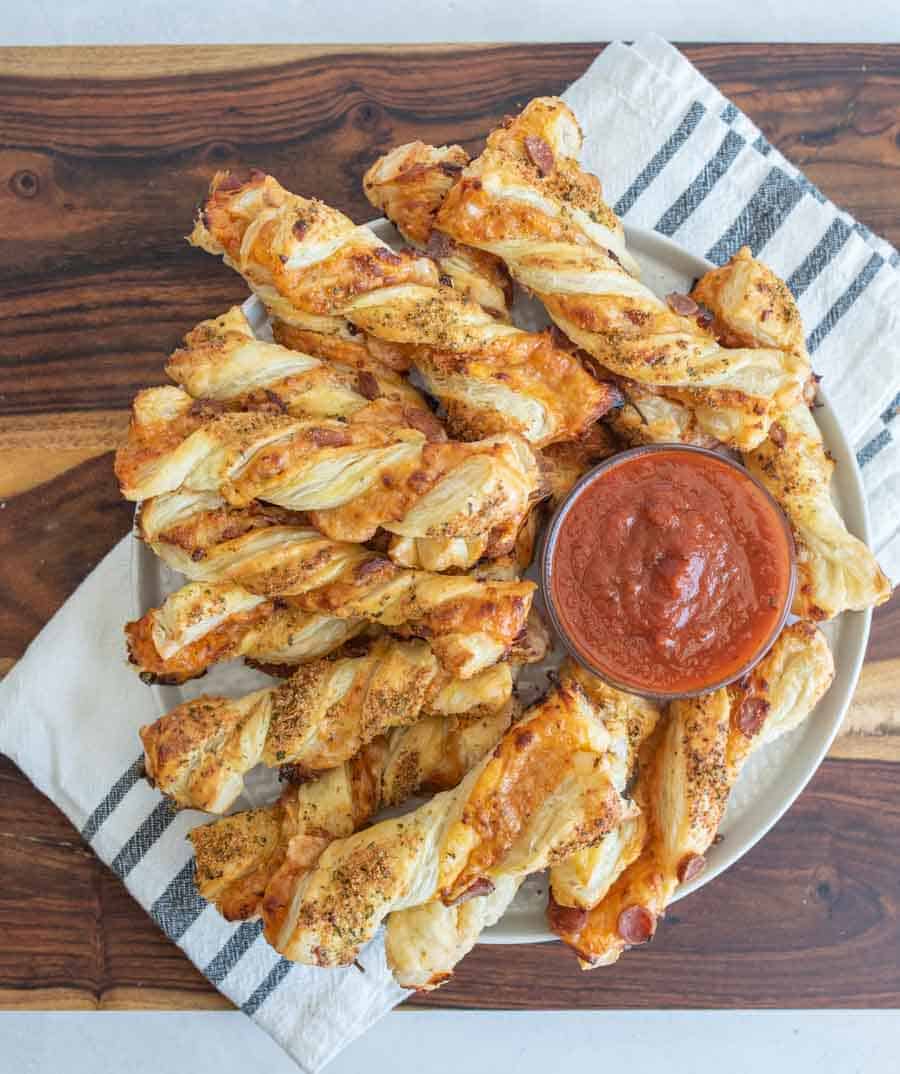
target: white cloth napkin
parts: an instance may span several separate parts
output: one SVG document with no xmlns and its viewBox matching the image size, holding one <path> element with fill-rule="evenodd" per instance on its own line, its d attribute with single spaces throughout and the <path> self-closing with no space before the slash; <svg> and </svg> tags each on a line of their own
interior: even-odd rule
<svg viewBox="0 0 900 1074">
<path fill-rule="evenodd" d="M 894 577 L 900 572 L 900 483 L 897 442 L 900 377 L 897 253 L 824 199 L 678 52 L 656 37 L 627 46 L 612 44 L 566 95 L 588 134 L 586 165 L 602 177 L 609 201 L 630 221 L 659 229 L 692 251 L 721 262 L 745 242 L 787 278 L 799 296 L 813 354 L 832 403 L 857 448 L 873 510 L 876 548 Z M 140 683 L 123 659 L 122 624 L 131 617 L 130 536 L 114 549 L 53 618 L 0 688 L 0 748 L 62 809 L 163 930 L 222 991 L 282 1044 L 304 1070 L 314 1072 L 405 996 L 388 973 L 380 938 L 363 951 L 360 969 L 318 970 L 289 964 L 267 947 L 257 923 L 229 925 L 194 891 L 188 830 L 203 818 L 190 810 L 176 815 L 141 778 L 137 727 L 158 717 L 154 694 Z"/>
</svg>

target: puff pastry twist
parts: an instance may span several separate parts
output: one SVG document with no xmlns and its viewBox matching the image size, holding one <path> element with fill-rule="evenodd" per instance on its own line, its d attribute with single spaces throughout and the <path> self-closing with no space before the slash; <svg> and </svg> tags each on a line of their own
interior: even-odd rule
<svg viewBox="0 0 900 1074">
<path fill-rule="evenodd" d="M 310 613 L 257 595 L 230 583 L 191 583 L 169 595 L 159 608 L 150 610 L 140 619 L 126 624 L 125 631 L 129 659 L 146 683 L 178 684 L 202 675 L 215 664 L 243 657 L 260 664 L 287 665 L 301 664 L 333 652 L 365 630 L 368 624 L 363 620 Z"/>
<path fill-rule="evenodd" d="M 639 851 L 647 820 L 640 814 L 629 819 L 608 834 L 596 845 L 577 852 L 555 866 L 550 873 L 551 898 L 559 906 L 592 908 L 603 898 L 616 876 Z M 656 703 L 616 689 L 579 666 L 574 673 L 601 717 L 610 736 L 610 764 L 612 777 L 619 792 L 625 796 L 634 783 L 639 760 L 661 716 L 661 709 Z"/>
<path fill-rule="evenodd" d="M 242 794 L 246 774 L 259 764 L 288 768 L 292 778 L 307 778 L 310 774 L 335 767 L 350 759 L 362 746 L 393 727 L 413 723 L 426 714 L 452 715 L 477 711 L 494 712 L 508 701 L 512 690 L 512 674 L 508 664 L 497 665 L 464 682 L 443 673 L 427 642 L 403 642 L 383 636 L 362 656 L 320 660 L 300 667 L 287 681 L 236 699 L 206 696 L 185 702 L 140 731 L 148 778 L 176 804 L 221 814 Z"/>
<path fill-rule="evenodd" d="M 180 683 L 203 674 L 214 664 L 243 657 L 253 664 L 288 669 L 332 652 L 359 635 L 380 629 L 364 619 L 334 615 L 309 613 L 281 598 L 269 599 L 228 582 L 193 582 L 170 594 L 159 608 L 153 609 L 125 627 L 129 658 L 145 682 Z M 501 647 L 505 659 L 517 664 L 540 662 L 549 648 L 549 634 L 533 607 L 514 636 L 509 626 L 522 620 L 517 604 L 517 567 L 509 560 L 495 560 L 475 568 L 469 581 L 484 581 L 479 597 L 433 606 L 436 632 L 430 643 L 440 662 L 465 678 L 496 660 Z M 469 634 L 454 627 L 462 624 L 461 616 L 478 615 L 480 600 L 506 588 L 506 608 L 491 608 L 489 598 L 484 603 L 481 628 Z M 408 635 L 429 630 L 420 620 L 418 624 L 403 623 L 394 633 Z M 467 579 L 447 578 L 451 586 Z"/>
<path fill-rule="evenodd" d="M 422 395 L 404 378 L 374 358 L 347 364 L 300 352 L 256 337 L 241 307 L 235 306 L 220 316 L 200 323 L 185 336 L 184 345 L 171 355 L 165 370 L 173 381 L 195 399 L 212 401 L 231 408 L 286 413 L 294 417 L 376 421 L 395 427 L 414 427 L 428 433 L 430 439 L 441 439 L 441 427 Z"/>
<path fill-rule="evenodd" d="M 772 426 L 769 438 L 743 458 L 747 467 L 767 488 L 782 507 L 792 527 L 797 553 L 797 586 L 792 607 L 793 614 L 817 620 L 829 619 L 846 610 L 858 611 L 882 604 L 890 598 L 892 587 L 873 554 L 860 539 L 850 534 L 829 492 L 835 462 L 825 449 L 820 430 L 807 406 L 799 404 L 780 416 Z"/>
<path fill-rule="evenodd" d="M 269 884 L 276 901 L 285 885 L 295 884 L 314 863 L 329 841 L 352 834 L 370 820 L 379 808 L 398 805 L 418 792 L 450 789 L 498 742 L 519 710 L 512 699 L 493 712 L 454 716 L 426 716 L 413 725 L 397 727 L 367 744 L 351 759 L 308 782 L 288 785 L 274 805 L 238 813 L 192 829 L 190 834 L 196 857 L 195 883 L 201 895 L 214 904 L 229 921 L 258 917 Z"/>
<path fill-rule="evenodd" d="M 679 884 L 694 877 L 704 866 L 704 855 L 715 837 L 732 788 L 746 760 L 754 752 L 805 721 L 833 679 L 833 661 L 824 636 L 811 622 L 799 621 L 786 628 L 767 655 L 742 683 L 697 698 L 674 702 L 648 745 L 634 792 L 643 820 L 635 837 L 622 843 L 622 859 L 610 862 L 609 875 L 613 882 L 597 905 L 590 910 L 549 905 L 550 926 L 577 952 L 583 969 L 615 962 L 627 947 L 650 940 Z"/>
<path fill-rule="evenodd" d="M 416 141 L 396 148 L 378 160 L 364 175 L 363 188 L 370 203 L 381 211 L 397 228 L 405 240 L 425 250 L 435 261 L 442 275 L 450 279 L 457 293 L 471 300 L 497 319 L 509 321 L 509 310 L 512 300 L 512 284 L 503 262 L 492 254 L 456 243 L 433 226 L 435 218 L 444 198 L 460 174 L 470 162 L 470 156 L 458 145 L 438 148 Z"/>
<path fill-rule="evenodd" d="M 388 917 L 385 932 L 386 957 L 393 976 L 402 987 L 425 991 L 434 990 L 449 981 L 457 964 L 477 943 L 482 932 L 500 920 L 515 897 L 525 877 L 517 875 L 502 875 L 493 882 L 493 889 L 482 895 L 451 906 L 435 901 L 393 913 Z"/>
<path fill-rule="evenodd" d="M 441 793 L 412 813 L 390 820 L 332 844 L 278 906 L 266 901 L 263 917 L 268 941 L 289 959 L 317 965 L 345 964 L 353 960 L 362 944 L 371 938 L 388 913 L 440 899 L 447 904 L 489 892 L 501 877 L 522 877 L 598 840 L 630 812 L 614 788 L 605 763 L 608 736 L 582 689 L 564 673 L 563 682 L 505 735 L 496 749 L 475 768 L 454 791 Z"/>
<path fill-rule="evenodd" d="M 802 401 L 778 414 L 766 440 L 743 458 L 749 470 L 757 476 L 784 509 L 793 529 L 797 554 L 798 583 L 792 609 L 795 615 L 817 620 L 830 619 L 845 610 L 861 610 L 887 601 L 892 587 L 869 549 L 849 532 L 831 497 L 830 485 L 835 463 L 825 449 L 821 433 L 807 405 Z M 705 274 L 696 285 L 692 295 L 714 314 L 713 329 L 725 346 L 752 347 L 775 346 L 807 358 L 801 317 L 789 288 L 766 266 L 754 258 L 748 248 L 742 248 L 726 265 Z"/>
<path fill-rule="evenodd" d="M 293 511 L 305 511 L 314 526 L 332 539 L 359 542 L 369 541 L 380 527 L 407 539 L 465 542 L 461 559 L 475 554 L 500 555 L 512 548 L 523 518 L 543 492 L 537 459 L 524 439 L 508 434 L 473 443 L 429 442 L 423 433 L 413 428 L 386 429 L 376 424 L 297 420 L 288 416 L 249 412 L 203 415 L 197 426 L 197 402 L 179 389 L 166 387 L 144 391 L 136 397 L 127 442 L 117 452 L 116 469 L 125 498 L 141 501 L 166 494 L 217 494 L 234 507 L 246 507 L 258 499 Z"/>
<path fill-rule="evenodd" d="M 308 527 L 308 515 L 256 500 L 242 508 L 232 506 L 216 493 L 201 493 L 182 489 L 142 501 L 137 523 L 139 536 L 153 547 L 154 551 L 172 565 L 182 564 L 187 556 L 202 558 L 211 547 L 272 526 Z M 498 539 L 499 533 L 469 538 L 423 538 L 390 536 L 386 548 L 389 558 L 398 565 L 437 572 L 467 569 L 488 551 L 490 538 Z M 518 547 L 518 533 L 512 543 Z"/>
<path fill-rule="evenodd" d="M 701 432 L 733 447 L 748 451 L 765 437 L 774 412 L 798 399 L 809 367 L 799 356 L 774 349 L 725 350 L 695 316 L 678 313 L 678 302 L 665 303 L 637 279 L 638 268 L 626 249 L 622 224 L 603 200 L 598 179 L 582 171 L 576 159 L 583 139 L 575 117 L 559 98 L 538 98 L 489 136 L 486 150 L 466 170 L 444 200 L 435 224 L 458 241 L 495 254 L 504 259 L 515 279 L 541 299 L 552 319 L 570 339 L 618 376 L 664 393 L 673 403 L 688 405 Z"/>
<path fill-rule="evenodd" d="M 393 346 L 406 348 L 430 391 L 446 407 L 448 424 L 454 434 L 471 440 L 503 432 L 515 432 L 536 446 L 577 436 L 621 399 L 615 388 L 594 379 L 573 355 L 555 346 L 549 333 L 529 333 L 501 322 L 439 281 L 435 263 L 412 254 L 396 254 L 366 227 L 357 227 L 346 217 L 321 202 L 288 193 L 272 177 L 256 174 L 245 181 L 219 173 L 189 240 L 236 268 L 280 320 L 300 320 L 302 329 L 348 320 L 358 329 Z"/>
<path fill-rule="evenodd" d="M 526 625 L 536 585 L 531 581 L 509 580 L 488 581 L 469 575 L 447 575 L 400 568 L 381 554 L 355 544 L 332 541 L 310 527 L 272 525 L 199 550 L 188 551 L 153 534 L 149 543 L 162 559 L 194 581 L 218 583 L 205 590 L 190 590 L 198 596 L 191 603 L 190 642 L 198 635 L 202 622 L 217 628 L 224 622 L 220 609 L 223 599 L 242 613 L 245 605 L 241 591 L 269 599 L 276 598 L 298 610 L 344 619 L 366 620 L 408 635 L 432 638 L 435 655 L 445 667 L 464 678 L 502 659 Z M 129 624 L 129 631 L 150 635 L 159 653 L 175 653 L 178 627 L 165 607 L 146 613 L 147 625 Z M 203 610 L 202 593 L 208 595 L 208 610 Z"/>
<path fill-rule="evenodd" d="M 449 907 L 437 901 L 389 915 L 386 930 L 387 958 L 395 977 L 402 986 L 429 991 L 448 981 L 457 962 L 477 943 L 480 933 L 500 918 L 517 893 L 522 877 L 504 875 L 488 895 Z M 641 849 L 646 822 L 639 813 L 624 820 L 594 844 L 575 852 L 550 869 L 550 884 L 558 915 L 564 906 L 593 907 L 601 900 L 619 873 L 635 858 Z M 590 700 L 610 736 L 608 751 L 608 771 L 616 789 L 626 798 L 635 774 L 638 753 L 656 726 L 661 712 L 655 703 L 616 690 L 578 666 L 569 671 Z"/>
</svg>

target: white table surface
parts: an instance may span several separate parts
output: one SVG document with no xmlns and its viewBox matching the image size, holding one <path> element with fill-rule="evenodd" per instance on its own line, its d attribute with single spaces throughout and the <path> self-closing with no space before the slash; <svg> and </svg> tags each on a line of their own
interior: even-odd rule
<svg viewBox="0 0 900 1074">
<path fill-rule="evenodd" d="M 110 0 L 27 0 L 3 23 L 0 44 L 231 43 L 251 42 L 563 41 L 629 39 L 649 29 L 682 41 L 900 41 L 900 1 L 889 0 L 818 0 L 813 17 L 809 0 L 682 0 L 644 0 L 638 5 L 613 5 L 591 0 L 404 0 L 393 3 L 362 3 L 358 0 L 257 0 L 252 4 L 224 3 L 220 0 L 150 0 L 132 5 Z M 900 1070 L 900 1015 L 896 1012 L 401 1012 L 393 1013 L 336 1059 L 327 1073 L 482 1074 L 486 1071 L 543 1074 L 614 1066 L 631 1074 L 722 1074 L 876 1074 Z M 188 1069 L 193 1074 L 296 1074 L 296 1065 L 262 1032 L 240 1013 L 0 1013 L 0 1074 L 160 1074 Z"/>
<path fill-rule="evenodd" d="M 254 0 L 253 4 L 216 0 L 140 0 L 136 3 L 102 0 L 2 0 L 0 10 L 11 16 L 3 20 L 0 42 L 8 44 L 223 43 L 269 42 L 576 41 L 627 40 L 650 30 L 676 41 L 900 41 L 900 2 L 894 0 L 782 0 L 644 0 L 626 5 L 597 0 L 334 0 Z"/>
<path fill-rule="evenodd" d="M 399 1011 L 389 1015 L 327 1067 L 327 1074 L 461 1074 L 526 1074 L 616 1070 L 636 1074 L 665 1070 L 665 1074 L 891 1074 L 898 1069 L 900 1013 L 891 1011 L 765 1012 L 433 1012 Z M 247 1074 L 297 1074 L 297 1066 L 264 1033 L 238 1012 L 184 1013 L 0 1014 L 0 1074 Z"/>
<path fill-rule="evenodd" d="M 449 1074 L 494 1072 L 524 1074 L 612 1068 L 634 1074 L 665 1069 L 666 1074 L 886 1074 L 897 1071 L 900 1015 L 892 1011 L 772 1012 L 514 1012 L 399 1012 L 387 1016 L 364 1038 L 354 1043 L 326 1069 L 329 1074 L 402 1074 Z M 297 1066 L 260 1030 L 238 1012 L 195 1013 L 0 1014 L 0 1073 L 5 1074 L 120 1074 L 166 1074 L 188 1070 L 193 1074 L 297 1074 Z"/>
</svg>

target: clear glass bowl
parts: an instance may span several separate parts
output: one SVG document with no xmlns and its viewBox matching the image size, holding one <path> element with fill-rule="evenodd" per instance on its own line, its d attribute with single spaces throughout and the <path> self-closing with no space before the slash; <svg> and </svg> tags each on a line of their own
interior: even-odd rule
<svg viewBox="0 0 900 1074">
<path fill-rule="evenodd" d="M 745 467 L 722 453 L 690 445 L 666 442 L 634 448 L 615 455 L 596 466 L 579 480 L 557 509 L 546 530 L 541 556 L 541 586 L 544 602 L 555 630 L 568 654 L 588 670 L 614 687 L 625 692 L 661 701 L 699 696 L 721 688 L 743 677 L 765 656 L 779 635 L 789 615 L 796 584 L 796 554 L 791 528 L 781 508 L 768 491 Z M 785 539 L 789 562 L 789 576 L 783 604 L 772 630 L 745 664 L 725 678 L 689 692 L 667 692 L 640 688 L 633 683 L 617 679 L 608 669 L 597 666 L 568 633 L 557 610 L 553 590 L 553 563 L 558 537 L 564 521 L 573 505 L 602 475 L 634 458 L 665 451 L 669 453 L 675 451 L 711 457 L 739 472 L 743 478 L 753 483 L 768 503 L 779 522 Z"/>
</svg>

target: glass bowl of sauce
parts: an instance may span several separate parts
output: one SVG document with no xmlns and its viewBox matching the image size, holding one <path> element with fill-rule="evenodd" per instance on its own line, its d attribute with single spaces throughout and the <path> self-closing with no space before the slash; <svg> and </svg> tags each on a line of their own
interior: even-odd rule
<svg viewBox="0 0 900 1074">
<path fill-rule="evenodd" d="M 741 465 L 713 451 L 680 444 L 660 444 L 633 449 L 612 457 L 585 475 L 561 504 L 548 529 L 542 556 L 542 585 L 545 602 L 556 629 L 568 651 L 589 670 L 624 691 L 660 699 L 694 696 L 722 687 L 746 674 L 772 646 L 789 614 L 795 583 L 794 546 L 788 521 L 774 499 Z"/>
</svg>

